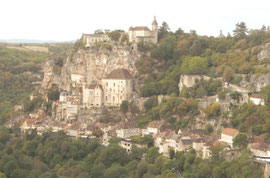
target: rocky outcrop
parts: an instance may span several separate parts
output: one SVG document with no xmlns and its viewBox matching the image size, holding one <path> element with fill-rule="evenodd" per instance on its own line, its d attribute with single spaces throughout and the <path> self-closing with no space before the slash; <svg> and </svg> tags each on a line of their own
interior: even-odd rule
<svg viewBox="0 0 270 178">
<path fill-rule="evenodd" d="M 263 50 L 259 53 L 257 57 L 258 57 L 259 60 L 265 59 L 269 58 L 270 60 L 270 43 L 268 43 L 264 45 Z"/>
<path fill-rule="evenodd" d="M 188 88 L 192 87 L 196 82 L 197 81 L 204 80 L 208 80 L 206 81 L 210 80 L 210 77 L 202 75 L 181 75 L 180 77 L 179 86 L 178 84 L 180 93 L 181 91 L 182 90 L 184 86 Z"/>
<path fill-rule="evenodd" d="M 53 59 L 48 59 L 45 63 L 43 67 L 44 75 L 44 76 L 43 80 L 41 84 L 41 88 L 46 90 L 52 87 L 53 84 L 57 84 L 58 85 L 60 80 L 59 76 L 54 73 L 54 69 L 55 63 Z"/>
<path fill-rule="evenodd" d="M 270 84 L 270 74 L 263 74 L 265 75 L 255 76 L 257 75 L 252 75 L 250 78 L 250 88 L 255 91 L 257 92 L 261 90 L 264 87 Z"/>
<path fill-rule="evenodd" d="M 83 81 L 87 84 L 97 83 L 101 84 L 101 79 L 103 78 L 113 70 L 120 68 L 128 69 L 134 76 L 135 72 L 135 61 L 139 56 L 136 54 L 130 52 L 130 47 L 126 45 L 113 45 L 112 49 L 110 50 L 101 47 L 99 48 L 88 48 L 80 49 L 74 54 L 66 59 L 65 63 L 62 69 L 60 87 L 63 90 L 70 91 L 70 86 L 71 80 L 70 78 L 71 74 L 77 74 L 82 75 Z"/>
</svg>

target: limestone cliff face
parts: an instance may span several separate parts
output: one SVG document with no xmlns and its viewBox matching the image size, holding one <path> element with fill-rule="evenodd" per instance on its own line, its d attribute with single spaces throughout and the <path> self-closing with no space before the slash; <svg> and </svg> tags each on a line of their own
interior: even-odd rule
<svg viewBox="0 0 270 178">
<path fill-rule="evenodd" d="M 259 53 L 257 57 L 258 57 L 259 60 L 266 59 L 266 58 L 270 58 L 270 43 L 268 43 L 264 45 L 263 50 Z"/>
<path fill-rule="evenodd" d="M 54 73 L 54 68 L 55 64 L 54 60 L 50 58 L 50 59 L 47 60 L 43 66 L 44 76 L 43 80 L 41 84 L 41 88 L 45 90 L 46 90 L 52 87 L 53 83 L 54 84 L 58 85 L 59 84 L 59 80 L 60 80 L 58 75 Z"/>
<path fill-rule="evenodd" d="M 109 73 L 113 70 L 119 68 L 124 68 L 130 70 L 133 76 L 136 73 L 135 68 L 135 62 L 138 58 L 140 54 L 133 53 L 130 51 L 130 47 L 126 45 L 113 45 L 112 49 L 110 50 L 101 47 L 99 48 L 88 48 L 80 49 L 74 54 L 69 56 L 66 60 L 62 69 L 60 87 L 63 90 L 70 91 L 71 77 L 72 74 L 78 74 L 82 76 L 82 82 L 85 82 L 86 84 L 97 83 L 101 84 L 101 79 L 105 77 Z"/>
</svg>

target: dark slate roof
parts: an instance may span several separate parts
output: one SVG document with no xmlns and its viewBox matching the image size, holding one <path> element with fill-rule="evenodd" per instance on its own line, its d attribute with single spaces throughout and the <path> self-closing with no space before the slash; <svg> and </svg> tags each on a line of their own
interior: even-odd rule
<svg viewBox="0 0 270 178">
<path fill-rule="evenodd" d="M 105 78 L 106 79 L 132 79 L 132 77 L 129 71 L 130 70 L 119 68 L 121 69 L 116 69 L 110 72 Z"/>
<path fill-rule="evenodd" d="M 102 86 L 98 84 L 91 84 L 87 87 L 90 89 L 95 89 L 96 86 L 100 86 L 98 87 L 102 88 Z"/>
<path fill-rule="evenodd" d="M 191 139 L 181 139 L 182 144 L 185 145 L 192 145 L 193 144 L 193 140 Z"/>
</svg>

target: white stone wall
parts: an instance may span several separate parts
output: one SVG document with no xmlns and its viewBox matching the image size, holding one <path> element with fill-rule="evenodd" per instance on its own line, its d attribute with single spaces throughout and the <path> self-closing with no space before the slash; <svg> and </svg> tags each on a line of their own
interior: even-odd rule
<svg viewBox="0 0 270 178">
<path fill-rule="evenodd" d="M 127 100 L 131 99 L 132 93 L 132 80 L 120 80 L 114 79 L 102 79 L 102 86 L 104 93 L 104 105 L 107 106 L 115 106 L 119 107 L 121 104 L 123 100 Z"/>
<path fill-rule="evenodd" d="M 110 39 L 108 35 L 106 34 L 94 35 L 96 34 L 91 35 L 93 34 L 83 34 L 83 41 L 86 47 L 88 47 L 92 45 L 93 44 L 100 42 L 106 42 L 110 41 Z"/>
<path fill-rule="evenodd" d="M 77 84 L 82 82 L 83 76 L 79 74 L 71 74 L 71 80 L 72 82 Z"/>
<path fill-rule="evenodd" d="M 140 129 L 138 128 L 134 128 L 130 129 L 120 129 L 116 130 L 117 137 L 121 138 L 125 138 L 125 139 L 129 138 L 133 136 L 140 136 Z"/>
<path fill-rule="evenodd" d="M 233 147 L 233 140 L 236 136 L 238 133 L 237 133 L 232 136 L 225 134 L 222 133 L 221 136 L 221 141 L 223 141 L 227 143 L 232 147 Z"/>
<path fill-rule="evenodd" d="M 254 103 L 256 105 L 264 105 L 265 104 L 263 99 L 259 98 L 250 98 L 250 101 Z"/>
</svg>

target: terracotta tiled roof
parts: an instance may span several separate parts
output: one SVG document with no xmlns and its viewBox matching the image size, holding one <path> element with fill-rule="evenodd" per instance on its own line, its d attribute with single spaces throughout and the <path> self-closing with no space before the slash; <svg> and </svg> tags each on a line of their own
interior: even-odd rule
<svg viewBox="0 0 270 178">
<path fill-rule="evenodd" d="M 264 151 L 268 150 L 269 146 L 270 145 L 264 142 L 260 142 L 262 143 L 257 143 L 251 146 L 252 150 L 253 149 Z"/>
<path fill-rule="evenodd" d="M 255 136 L 251 138 L 250 143 L 257 143 L 262 142 L 265 140 L 261 137 L 259 136 Z"/>
<path fill-rule="evenodd" d="M 231 128 L 225 128 L 222 132 L 222 134 L 224 134 L 232 136 L 239 132 L 238 130 Z"/>
<path fill-rule="evenodd" d="M 131 31 L 151 31 L 148 27 L 144 26 L 139 26 L 137 27 L 133 27 L 135 28 L 131 27 L 128 29 Z"/>
<path fill-rule="evenodd" d="M 249 97 L 252 98 L 254 98 L 261 99 L 261 95 L 259 94 L 253 94 Z"/>
<path fill-rule="evenodd" d="M 132 79 L 132 77 L 129 71 L 130 70 L 119 68 L 121 69 L 116 69 L 112 71 L 107 75 L 105 79 Z"/>
</svg>

